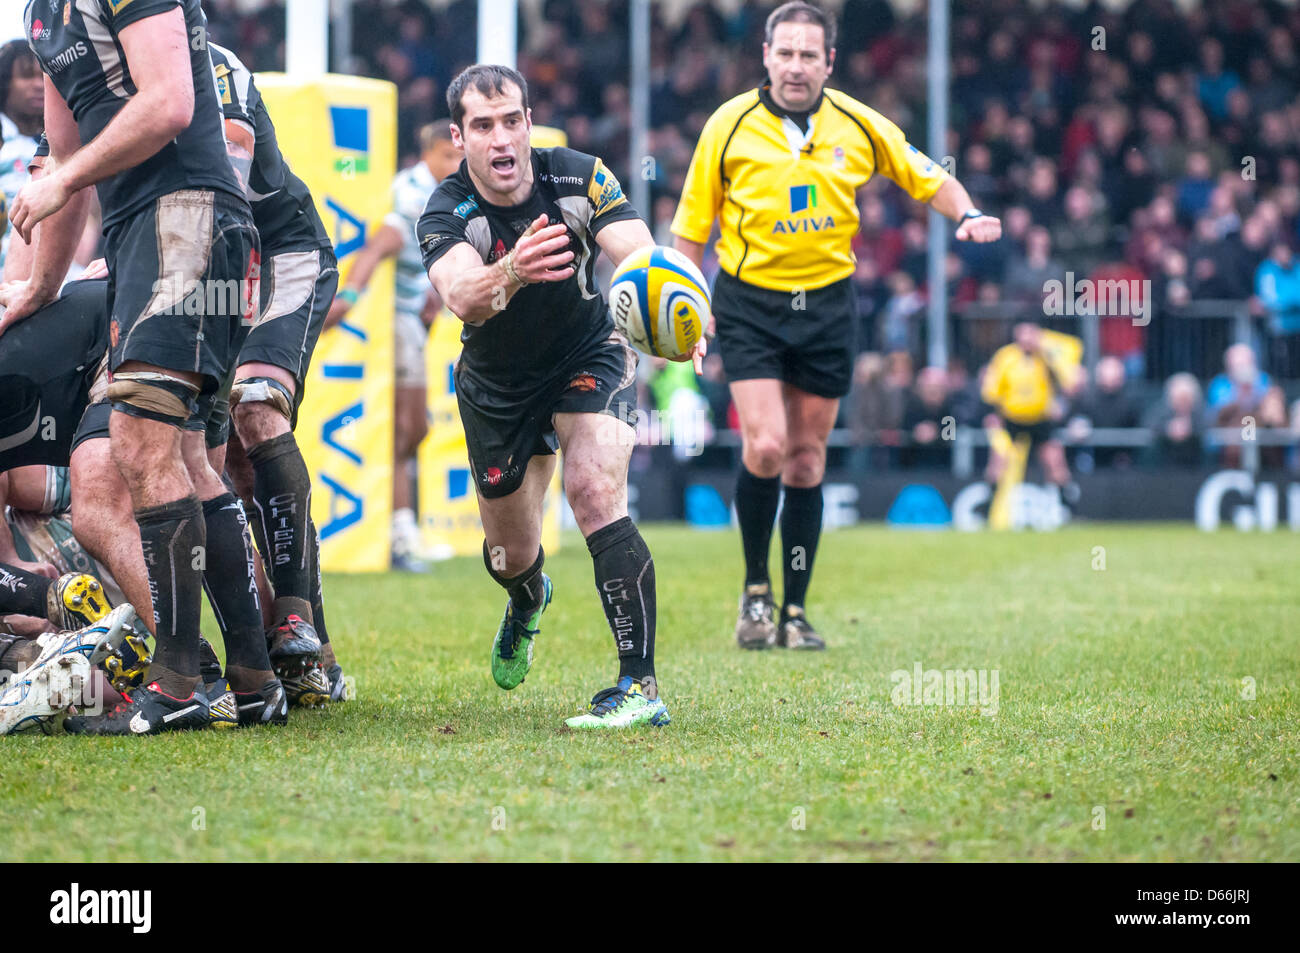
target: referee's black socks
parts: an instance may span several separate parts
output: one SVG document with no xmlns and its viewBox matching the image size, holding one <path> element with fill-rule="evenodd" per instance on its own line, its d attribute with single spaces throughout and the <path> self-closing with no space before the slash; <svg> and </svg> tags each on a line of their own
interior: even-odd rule
<svg viewBox="0 0 1300 953">
<path fill-rule="evenodd" d="M 656 698 L 654 659 L 656 612 L 655 570 L 652 557 L 644 540 L 630 517 L 623 517 L 589 534 L 586 541 L 593 560 L 596 586 L 615 642 L 620 664 L 620 678 L 626 676 L 640 682 L 649 697 Z"/>
<path fill-rule="evenodd" d="M 784 502 L 781 513 L 782 557 L 784 572 L 783 606 L 804 606 L 822 526 L 823 512 L 822 485 L 806 488 L 784 486 Z"/>
<path fill-rule="evenodd" d="M 735 493 L 735 505 L 741 532 L 746 571 L 745 585 L 771 585 L 768 567 L 771 538 L 780 498 L 781 482 L 779 477 L 764 478 L 756 476 L 742 463 L 738 475 Z"/>
</svg>

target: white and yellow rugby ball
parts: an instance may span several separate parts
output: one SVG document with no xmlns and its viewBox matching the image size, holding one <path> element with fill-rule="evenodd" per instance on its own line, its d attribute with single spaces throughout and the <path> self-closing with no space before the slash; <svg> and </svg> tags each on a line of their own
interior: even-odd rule
<svg viewBox="0 0 1300 953">
<path fill-rule="evenodd" d="M 609 303 L 615 326 L 638 351 L 653 356 L 675 359 L 689 355 L 704 334 L 710 315 L 710 295 L 705 279 L 697 267 L 682 253 L 666 246 L 652 246 L 639 249 L 626 257 L 612 275 Z"/>
</svg>

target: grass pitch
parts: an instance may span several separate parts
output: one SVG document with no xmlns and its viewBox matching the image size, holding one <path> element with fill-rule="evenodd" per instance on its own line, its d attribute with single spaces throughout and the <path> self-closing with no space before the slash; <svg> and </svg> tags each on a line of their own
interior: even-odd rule
<svg viewBox="0 0 1300 953">
<path fill-rule="evenodd" d="M 594 594 L 589 557 L 576 535 L 547 564 L 557 587 L 527 682 L 511 694 L 494 687 L 487 658 L 504 599 L 475 557 L 441 564 L 431 576 L 327 577 L 330 628 L 358 699 L 325 711 L 295 712 L 286 729 L 119 739 L 24 737 L 0 739 L 0 845 L 7 860 L 488 860 L 521 859 L 1300 860 L 1300 592 L 1300 534 L 1201 533 L 1187 527 L 1086 525 L 1051 534 L 973 535 L 852 529 L 824 536 L 809 614 L 832 644 L 825 654 L 743 653 L 730 640 L 741 570 L 737 535 L 648 526 L 659 582 L 658 675 L 675 722 L 666 729 L 595 735 L 569 732 L 562 721 L 615 676 L 612 642 Z M 992 705 L 912 704 L 907 676 L 921 669 L 983 672 Z"/>
</svg>

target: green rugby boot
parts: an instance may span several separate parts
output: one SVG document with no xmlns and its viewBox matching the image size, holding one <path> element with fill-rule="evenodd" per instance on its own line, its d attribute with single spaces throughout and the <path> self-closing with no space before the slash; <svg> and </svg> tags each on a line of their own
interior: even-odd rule
<svg viewBox="0 0 1300 953">
<path fill-rule="evenodd" d="M 492 675 L 497 685 L 504 690 L 512 690 L 524 681 L 533 661 L 535 637 L 539 634 L 541 616 L 551 601 L 553 593 L 553 584 L 549 577 L 543 574 L 544 595 L 541 606 L 525 620 L 514 616 L 513 604 L 509 602 L 492 646 L 491 665 Z"/>
<path fill-rule="evenodd" d="M 653 678 L 646 678 L 639 684 L 628 676 L 622 676 L 615 687 L 602 690 L 594 696 L 588 711 L 567 719 L 566 723 L 570 728 L 585 730 L 618 729 L 647 724 L 657 727 L 668 725 L 671 720 L 665 704 L 658 696 L 657 687 Z"/>
</svg>

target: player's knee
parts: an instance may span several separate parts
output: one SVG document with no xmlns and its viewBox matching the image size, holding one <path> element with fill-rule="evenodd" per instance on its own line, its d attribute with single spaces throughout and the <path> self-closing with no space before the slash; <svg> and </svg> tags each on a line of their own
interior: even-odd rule
<svg viewBox="0 0 1300 953">
<path fill-rule="evenodd" d="M 231 401 L 235 425 L 244 444 L 250 447 L 289 432 L 293 409 L 293 394 L 284 384 L 270 377 L 251 377 L 238 380 L 231 387 Z"/>
<path fill-rule="evenodd" d="M 791 486 L 813 486 L 821 482 L 825 469 L 825 448 L 810 445 L 795 448 L 789 457 L 784 470 L 785 480 Z"/>
<path fill-rule="evenodd" d="M 588 472 L 576 474 L 566 473 L 565 484 L 566 497 L 580 529 L 587 533 L 621 516 L 625 507 L 625 488 L 621 481 L 612 475 L 600 472 Z"/>
<path fill-rule="evenodd" d="M 763 432 L 746 439 L 744 447 L 744 458 L 747 467 L 758 476 L 768 477 L 777 475 L 781 472 L 786 462 L 787 447 L 784 435 L 770 432 Z"/>
</svg>

